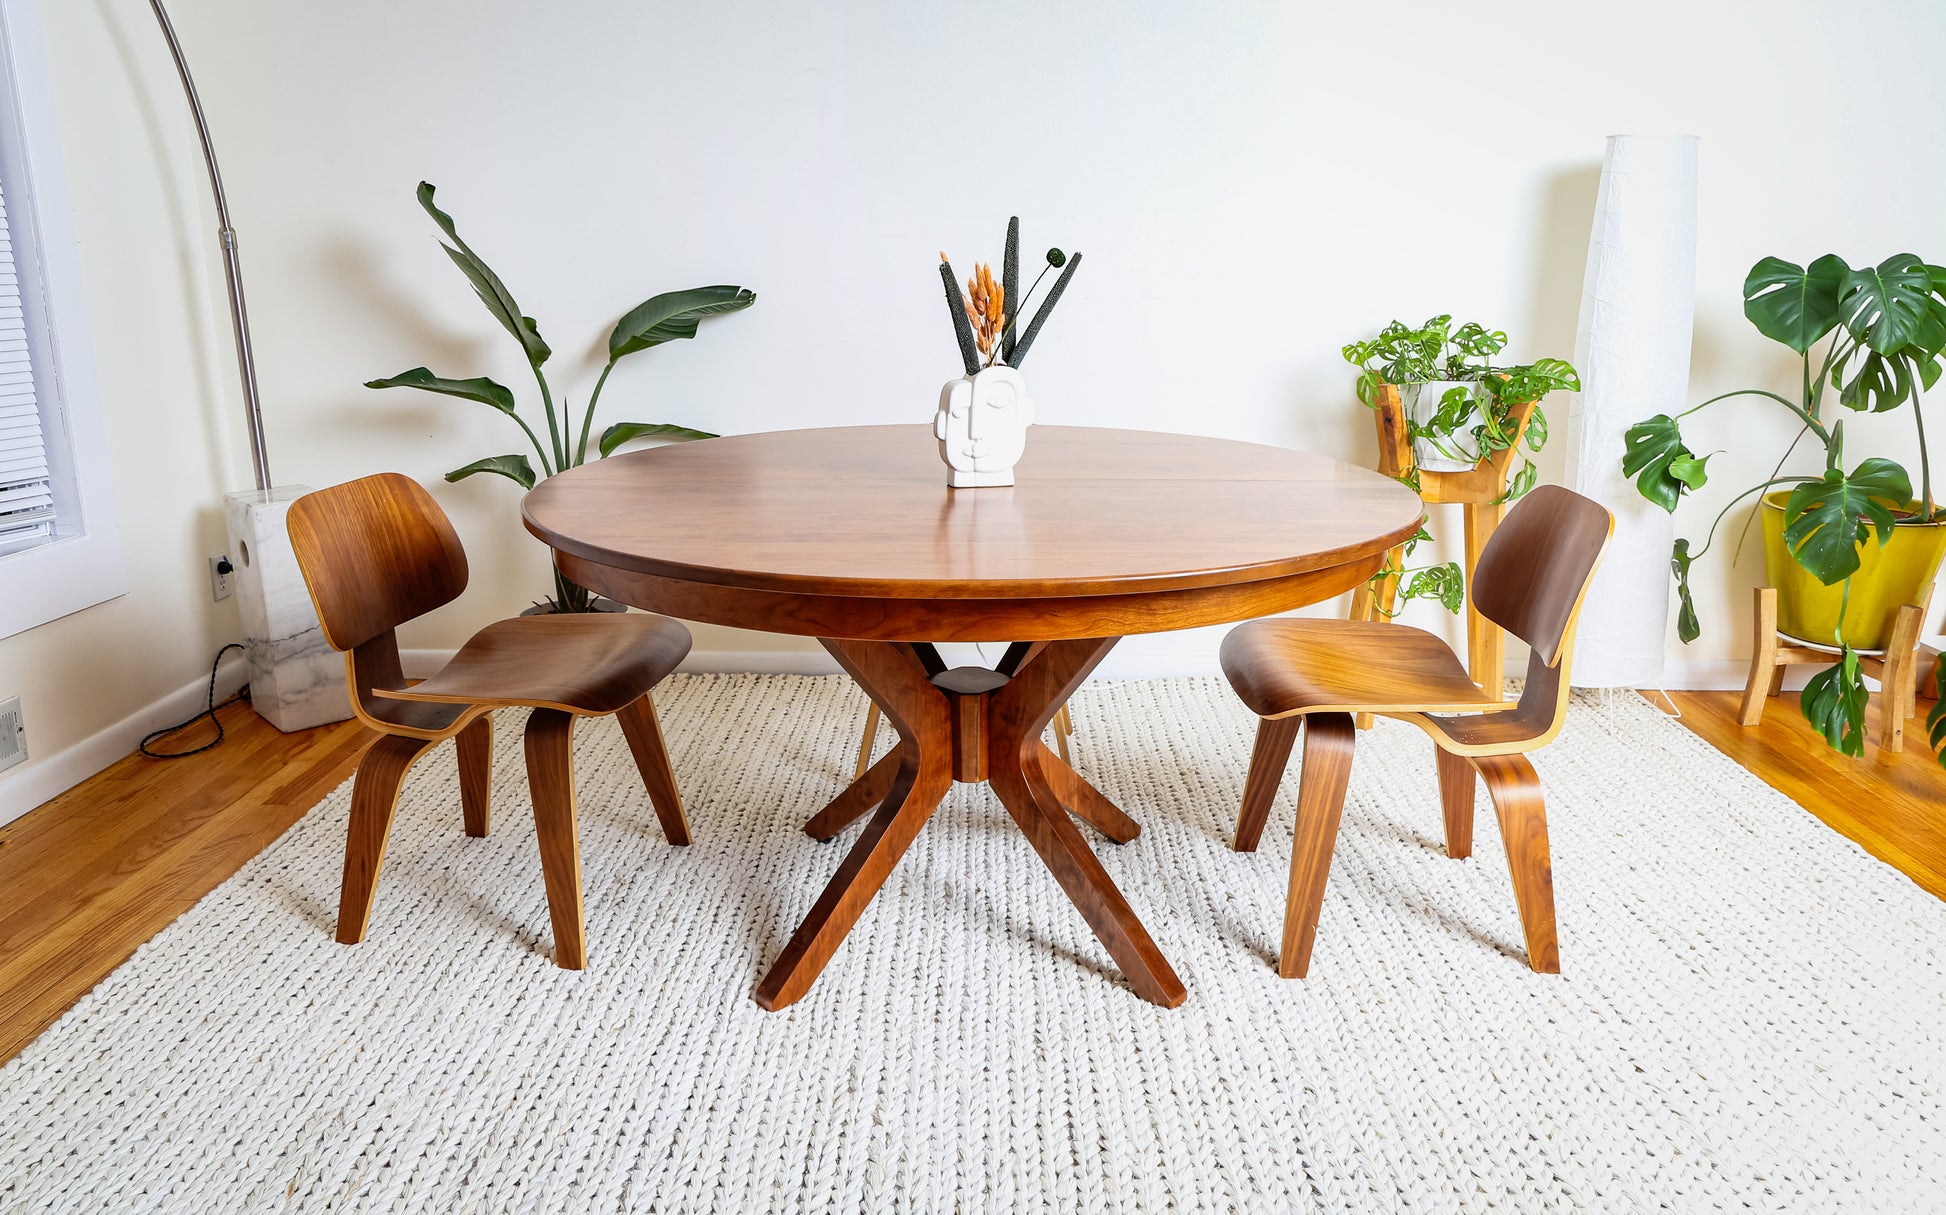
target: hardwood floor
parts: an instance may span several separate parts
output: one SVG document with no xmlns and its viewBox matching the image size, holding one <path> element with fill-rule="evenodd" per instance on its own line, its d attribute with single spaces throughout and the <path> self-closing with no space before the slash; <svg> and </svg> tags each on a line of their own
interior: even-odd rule
<svg viewBox="0 0 1946 1215">
<path fill-rule="evenodd" d="M 258 853 L 350 774 L 372 734 L 354 721 L 284 736 L 243 702 L 219 711 L 228 735 L 221 745 L 202 755 L 163 762 L 133 755 L 0 829 L 0 1061 L 8 1060 L 142 944 Z M 188 746 L 206 736 L 191 730 L 164 745 Z"/>
<path fill-rule="evenodd" d="M 229 736 L 219 748 L 192 758 L 163 762 L 132 756 L 0 830 L 0 1063 L 13 1056 L 139 946 L 282 833 L 316 801 L 350 775 L 371 735 L 353 721 L 289 736 L 278 733 L 242 703 L 221 711 Z M 1909 738 L 1903 754 L 1882 756 L 1871 743 L 1862 762 L 1833 755 L 1787 703 L 1774 704 L 1759 728 L 1746 730 L 1736 724 L 1737 692 L 1677 692 L 1685 725 L 1934 894 L 1946 899 L 1946 772 Z"/>
<path fill-rule="evenodd" d="M 1923 889 L 1946 900 L 1946 773 L 1923 743 L 1922 723 L 1932 701 L 1919 701 L 1920 716 L 1908 723 L 1903 751 L 1884 753 L 1879 749 L 1878 698 L 1875 694 L 1868 710 L 1868 739 L 1863 758 L 1851 760 L 1832 751 L 1797 710 L 1794 692 L 1771 701 L 1759 726 L 1746 729 L 1737 722 L 1741 692 L 1671 692 L 1683 715 L 1683 724 L 1875 856 L 1902 871 Z"/>
</svg>

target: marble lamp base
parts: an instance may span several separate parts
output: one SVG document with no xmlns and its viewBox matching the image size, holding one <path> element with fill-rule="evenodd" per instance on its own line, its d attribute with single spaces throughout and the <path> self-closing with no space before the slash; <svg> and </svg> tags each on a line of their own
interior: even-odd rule
<svg viewBox="0 0 1946 1215">
<path fill-rule="evenodd" d="M 293 485 L 226 495 L 225 506 L 233 584 L 243 625 L 253 708 L 274 726 L 286 733 L 351 718 L 344 658 L 327 644 L 286 532 L 286 516 L 291 503 L 310 489 Z"/>
</svg>

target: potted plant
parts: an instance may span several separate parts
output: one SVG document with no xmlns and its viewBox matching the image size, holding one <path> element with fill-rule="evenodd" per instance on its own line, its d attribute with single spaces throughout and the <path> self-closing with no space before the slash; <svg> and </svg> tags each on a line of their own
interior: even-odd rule
<svg viewBox="0 0 1946 1215">
<path fill-rule="evenodd" d="M 587 462 L 592 420 L 609 375 L 623 357 L 670 341 L 694 337 L 701 318 L 748 308 L 755 300 L 754 292 L 738 286 L 710 286 L 656 295 L 629 311 L 615 325 L 608 339 L 607 359 L 579 417 L 578 433 L 565 397 L 557 407 L 543 368 L 551 353 L 533 318 L 524 314 L 498 275 L 458 236 L 453 219 L 434 204 L 435 186 L 421 181 L 417 200 L 452 244 L 442 246 L 491 314 L 520 343 L 539 390 L 547 435 L 546 443 L 520 413 L 512 390 L 488 378 L 454 379 L 440 376 L 421 366 L 390 377 L 365 382 L 368 388 L 408 387 L 478 402 L 503 413 L 522 429 L 539 459 L 542 479 Z M 711 433 L 671 423 L 616 422 L 602 430 L 595 447 L 604 458 L 634 439 L 691 440 L 716 437 Z M 484 458 L 445 474 L 451 483 L 479 473 L 498 474 L 530 490 L 537 482 L 536 472 L 524 452 Z M 556 571 L 554 596 L 538 608 L 558 612 L 584 612 L 600 607 L 589 592 Z"/>
<path fill-rule="evenodd" d="M 934 430 L 950 488 L 1003 487 L 1015 484 L 1014 466 L 1024 452 L 1027 427 L 1034 422 L 1035 408 L 1018 369 L 1082 261 L 1081 252 L 1070 257 L 1057 248 L 1048 249 L 1039 275 L 1024 294 L 1019 290 L 1019 219 L 1012 216 L 1006 229 L 1001 280 L 995 281 L 989 265 L 978 262 L 962 294 L 947 255 L 941 251 L 939 270 L 965 374 L 943 385 L 934 417 Z M 1050 270 L 1061 270 L 1031 322 L 1019 329 L 1026 306 Z"/>
<path fill-rule="evenodd" d="M 1835 663 L 1812 678 L 1801 695 L 1801 710 L 1833 748 L 1852 756 L 1862 755 L 1866 693 L 1857 652 L 1884 646 L 1896 608 L 1925 594 L 1946 554 L 1946 515 L 1933 500 L 1921 392 L 1938 381 L 1946 340 L 1946 269 L 1901 253 L 1874 266 L 1853 269 L 1834 254 L 1803 267 L 1768 256 L 1752 267 L 1743 288 L 1745 314 L 1762 335 L 1788 346 L 1801 360 L 1798 398 L 1752 387 L 1718 395 L 1674 417 L 1659 415 L 1628 429 L 1623 467 L 1645 497 L 1673 513 L 1683 496 L 1705 485 L 1707 459 L 1693 454 L 1681 435 L 1681 418 L 1732 397 L 1766 397 L 1792 414 L 1798 429 L 1772 476 L 1738 494 L 1719 512 L 1700 549 L 1679 538 L 1671 557 L 1679 599 L 1678 634 L 1686 644 L 1701 634 L 1689 587 L 1691 566 L 1707 551 L 1726 515 L 1744 500 L 1760 493 L 1768 583 L 1778 589 L 1780 630 L 1804 642 L 1832 647 Z M 1844 469 L 1844 421 L 1827 416 L 1827 389 L 1851 411 L 1883 413 L 1911 403 L 1920 471 L 1918 496 L 1906 469 L 1894 460 L 1872 457 Z M 1821 452 L 1820 469 L 1784 474 L 1783 464 L 1808 435 Z M 1946 727 L 1937 708 L 1933 714 L 1935 747 Z"/>
<path fill-rule="evenodd" d="M 1507 334 L 1469 322 L 1453 328 L 1451 315 L 1439 315 L 1415 327 L 1393 320 L 1374 339 L 1352 342 L 1341 349 L 1344 359 L 1360 369 L 1355 388 L 1362 403 L 1377 409 L 1380 386 L 1396 387 L 1405 416 L 1413 464 L 1400 478 L 1417 491 L 1420 471 L 1465 472 L 1487 467 L 1497 453 L 1511 450 L 1521 458 L 1508 464 L 1507 479 L 1497 503 L 1513 502 L 1535 485 L 1539 471 L 1530 458 L 1544 447 L 1549 429 L 1539 403 L 1550 391 L 1580 389 L 1577 372 L 1567 361 L 1545 358 L 1527 364 L 1500 366 L 1492 361 L 1508 344 Z M 1456 613 L 1465 605 L 1465 575 L 1455 561 L 1417 569 L 1389 564 L 1373 578 L 1375 586 L 1390 578 L 1399 580 L 1398 600 L 1429 599 Z M 1423 529 L 1404 546 L 1405 558 L 1432 535 Z"/>
</svg>

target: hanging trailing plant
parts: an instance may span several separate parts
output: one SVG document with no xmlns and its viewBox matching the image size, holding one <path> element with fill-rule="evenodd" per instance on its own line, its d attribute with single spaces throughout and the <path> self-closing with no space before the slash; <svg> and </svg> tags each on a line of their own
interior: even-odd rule
<svg viewBox="0 0 1946 1215">
<path fill-rule="evenodd" d="M 1501 366 L 1492 361 L 1508 344 L 1507 334 L 1470 321 L 1454 328 L 1451 315 L 1439 315 L 1416 327 L 1394 320 L 1371 339 L 1347 344 L 1340 353 L 1360 371 L 1354 386 L 1361 402 L 1377 409 L 1381 385 L 1399 387 L 1402 399 L 1428 385 L 1445 385 L 1433 402 L 1404 408 L 1410 462 L 1398 479 L 1420 493 L 1420 461 L 1438 458 L 1446 471 L 1483 467 L 1501 452 L 1515 452 L 1496 505 L 1514 502 L 1535 486 L 1539 471 L 1532 458 L 1546 444 L 1549 425 L 1539 403 L 1549 392 L 1580 389 L 1576 370 L 1564 360 L 1545 358 L 1526 364 Z M 1465 575 L 1457 561 L 1414 567 L 1404 561 L 1433 536 L 1423 528 L 1402 547 L 1402 561 L 1388 562 L 1370 581 L 1375 593 L 1391 582 L 1397 585 L 1395 615 L 1412 599 L 1432 600 L 1456 615 L 1465 605 Z"/>
</svg>

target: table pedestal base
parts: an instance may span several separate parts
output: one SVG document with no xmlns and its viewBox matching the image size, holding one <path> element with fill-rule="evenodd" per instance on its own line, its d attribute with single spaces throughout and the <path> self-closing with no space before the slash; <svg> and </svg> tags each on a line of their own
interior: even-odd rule
<svg viewBox="0 0 1946 1215">
<path fill-rule="evenodd" d="M 809 821 L 804 830 L 823 841 L 875 809 L 859 839 L 755 992 L 759 1005 L 775 1011 L 803 997 L 952 784 L 986 780 L 1139 995 L 1168 1008 L 1183 1002 L 1186 990 L 1068 815 L 1083 818 L 1117 843 L 1134 839 L 1141 828 L 1042 744 L 1042 731 L 1118 638 L 1015 644 L 996 670 L 969 667 L 946 671 L 930 645 L 824 639 L 823 644 L 871 697 L 897 729 L 901 743 Z"/>
</svg>

